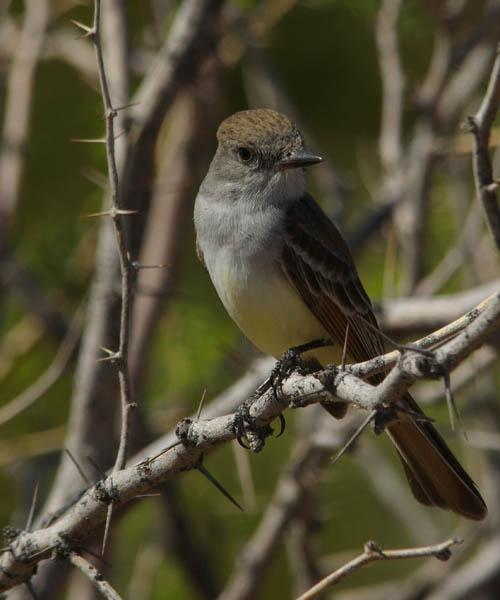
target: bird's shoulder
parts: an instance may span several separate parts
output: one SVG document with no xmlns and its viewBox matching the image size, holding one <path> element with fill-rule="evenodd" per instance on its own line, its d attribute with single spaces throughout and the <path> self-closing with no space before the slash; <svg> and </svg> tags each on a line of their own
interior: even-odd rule
<svg viewBox="0 0 500 600">
<path fill-rule="evenodd" d="M 306 193 L 288 207 L 285 220 L 285 236 L 286 244 L 315 270 L 328 278 L 334 277 L 340 280 L 353 279 L 359 279 L 354 261 L 347 243 L 337 226 L 323 211 L 310 194 Z"/>
</svg>

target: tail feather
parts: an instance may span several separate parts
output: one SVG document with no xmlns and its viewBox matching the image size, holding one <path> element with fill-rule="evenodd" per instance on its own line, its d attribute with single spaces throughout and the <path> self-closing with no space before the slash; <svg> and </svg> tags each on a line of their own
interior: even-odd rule
<svg viewBox="0 0 500 600">
<path fill-rule="evenodd" d="M 483 520 L 487 513 L 487 507 L 473 481 L 460 464 L 435 428 L 426 421 L 418 422 L 403 416 L 401 421 L 388 427 L 388 434 L 395 445 L 404 467 L 412 492 L 417 500 L 424 504 L 451 510 L 465 517 L 476 520 Z M 404 403 L 414 412 L 422 412 L 411 396 L 407 395 Z"/>
</svg>

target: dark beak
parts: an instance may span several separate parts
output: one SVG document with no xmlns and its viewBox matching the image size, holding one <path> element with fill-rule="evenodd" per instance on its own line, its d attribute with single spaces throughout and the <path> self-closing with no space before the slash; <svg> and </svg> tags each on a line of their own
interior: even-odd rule
<svg viewBox="0 0 500 600">
<path fill-rule="evenodd" d="M 278 168 L 282 169 L 299 168 L 310 166 L 319 163 L 323 161 L 322 157 L 313 154 L 304 150 L 300 150 L 292 153 L 288 156 L 283 157 L 278 163 Z"/>
</svg>

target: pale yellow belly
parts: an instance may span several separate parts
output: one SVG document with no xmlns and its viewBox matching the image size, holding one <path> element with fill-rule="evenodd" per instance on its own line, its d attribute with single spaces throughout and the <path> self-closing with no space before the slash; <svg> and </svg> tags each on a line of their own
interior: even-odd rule
<svg viewBox="0 0 500 600">
<path fill-rule="evenodd" d="M 266 269 L 255 269 L 250 276 L 234 268 L 219 272 L 214 283 L 229 314 L 245 334 L 259 349 L 279 359 L 284 351 L 292 347 L 307 343 L 320 338 L 329 339 L 328 333 L 306 305 L 278 267 L 270 267 Z M 338 364 L 341 359 L 341 350 L 337 345 L 313 350 L 308 354 L 313 356 L 323 364 Z"/>
</svg>

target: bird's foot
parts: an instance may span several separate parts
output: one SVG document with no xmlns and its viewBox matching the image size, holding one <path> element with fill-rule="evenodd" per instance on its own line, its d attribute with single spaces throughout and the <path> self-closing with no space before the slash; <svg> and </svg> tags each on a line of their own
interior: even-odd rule
<svg viewBox="0 0 500 600">
<path fill-rule="evenodd" d="M 285 351 L 277 362 L 270 375 L 257 389 L 251 397 L 240 405 L 237 411 L 234 423 L 234 429 L 237 440 L 243 447 L 257 452 L 261 450 L 264 445 L 264 439 L 274 432 L 269 425 L 262 426 L 258 425 L 250 413 L 250 408 L 253 402 L 269 390 L 273 390 L 275 399 L 279 402 L 282 391 L 282 382 L 295 371 L 304 375 L 309 372 L 301 357 L 302 353 L 318 348 L 330 345 L 330 340 L 318 339 L 305 344 L 293 347 Z M 275 437 L 279 437 L 283 434 L 286 425 L 285 418 L 280 413 L 280 430 Z M 243 441 L 243 437 L 248 441 L 248 447 Z"/>
<path fill-rule="evenodd" d="M 302 354 L 311 350 L 331 345 L 330 340 L 321 339 L 317 339 L 310 342 L 290 348 L 284 352 L 281 357 L 277 362 L 271 373 L 270 377 L 258 388 L 257 393 L 260 395 L 272 387 L 275 397 L 279 402 L 279 396 L 282 392 L 282 384 L 284 380 L 296 371 L 301 375 L 305 375 L 310 372 L 301 357 Z"/>
<path fill-rule="evenodd" d="M 233 427 L 238 442 L 241 446 L 254 452 L 260 452 L 263 448 L 267 437 L 273 434 L 273 429 L 269 424 L 259 425 L 256 419 L 250 413 L 250 409 L 255 399 L 255 395 L 253 395 L 239 406 L 236 412 Z M 284 418 L 281 414 L 279 415 L 281 427 L 278 437 L 283 433 L 285 426 L 285 422 Z M 246 439 L 247 443 L 242 440 Z"/>
</svg>

